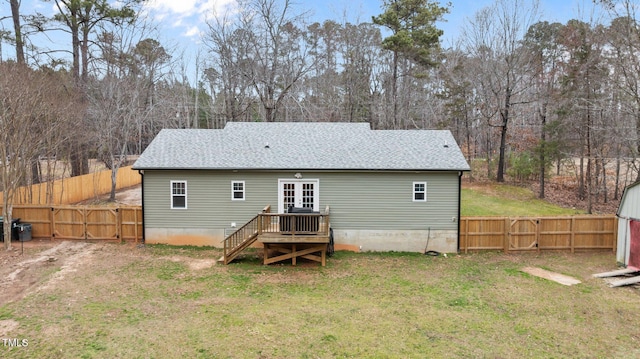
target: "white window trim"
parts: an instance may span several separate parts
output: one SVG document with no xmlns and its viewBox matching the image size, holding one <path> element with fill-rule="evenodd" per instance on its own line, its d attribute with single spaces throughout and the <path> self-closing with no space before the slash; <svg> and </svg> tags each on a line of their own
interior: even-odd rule
<svg viewBox="0 0 640 359">
<path fill-rule="evenodd" d="M 233 180 L 235 181 L 231 181 L 231 200 L 234 201 L 245 201 L 246 197 L 246 186 L 245 181 L 237 181 Z M 236 189 L 235 191 L 234 186 L 236 184 L 238 183 L 242 184 L 242 189 L 241 194 L 242 192 L 242 198 L 235 198 L 234 194 L 236 193 Z"/>
<path fill-rule="evenodd" d="M 187 202 L 188 196 L 187 185 L 187 181 L 185 180 L 174 180 L 170 181 L 170 208 L 173 209 L 187 209 Z M 184 191 L 185 203 L 184 207 L 174 207 L 174 197 L 177 196 L 181 196 L 183 195 L 178 195 L 173 193 L 173 187 L 174 183 L 183 183 L 184 185 Z"/>
<path fill-rule="evenodd" d="M 413 182 L 412 197 L 413 202 L 427 202 L 427 182 L 423 181 L 419 181 L 421 182 Z M 416 194 L 419 193 L 423 193 L 423 192 L 420 192 L 416 191 L 416 185 L 417 185 L 420 184 L 424 185 L 424 193 L 424 199 L 416 199 Z"/>
</svg>

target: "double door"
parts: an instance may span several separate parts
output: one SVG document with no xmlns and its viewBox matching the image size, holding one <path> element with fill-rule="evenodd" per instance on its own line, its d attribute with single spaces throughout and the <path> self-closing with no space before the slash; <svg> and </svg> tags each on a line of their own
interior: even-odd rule
<svg viewBox="0 0 640 359">
<path fill-rule="evenodd" d="M 278 213 L 287 213 L 289 207 L 311 208 L 314 212 L 319 210 L 319 184 L 318 180 L 279 180 L 278 186 L 279 188 L 279 198 Z"/>
</svg>

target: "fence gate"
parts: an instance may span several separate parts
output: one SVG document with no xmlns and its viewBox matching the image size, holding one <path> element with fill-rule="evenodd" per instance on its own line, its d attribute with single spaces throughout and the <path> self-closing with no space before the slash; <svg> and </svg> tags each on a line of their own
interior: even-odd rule
<svg viewBox="0 0 640 359">
<path fill-rule="evenodd" d="M 68 207 L 66 208 L 52 208 L 52 219 L 53 237 L 60 239 L 85 239 L 86 228 L 85 221 L 85 212 L 84 208 L 78 208 Z"/>
<path fill-rule="evenodd" d="M 509 245 L 509 251 L 537 251 L 539 248 L 539 219 L 523 218 L 510 219 L 510 225 L 508 233 Z"/>
<path fill-rule="evenodd" d="M 118 226 L 118 209 L 93 208 L 86 208 L 86 239 L 106 239 L 108 240 L 113 239 L 119 239 Z"/>
<path fill-rule="evenodd" d="M 69 207 L 63 207 L 61 208 L 52 208 L 52 219 L 53 237 L 60 239 L 78 239 L 82 240 L 87 239 L 119 239 L 118 214 L 118 209 L 113 208 L 95 208 L 81 207 L 77 208 Z"/>
</svg>

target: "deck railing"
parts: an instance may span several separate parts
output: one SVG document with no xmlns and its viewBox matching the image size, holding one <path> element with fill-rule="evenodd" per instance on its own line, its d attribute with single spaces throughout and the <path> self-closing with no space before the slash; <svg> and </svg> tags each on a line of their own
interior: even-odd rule
<svg viewBox="0 0 640 359">
<path fill-rule="evenodd" d="M 291 235 L 293 237 L 297 235 L 329 235 L 330 224 L 329 217 L 329 206 L 327 206 L 324 212 L 316 213 L 291 213 L 283 214 L 271 213 L 271 206 L 269 205 L 248 222 L 226 237 L 224 241 L 224 263 L 227 264 L 237 256 L 242 251 L 248 247 L 256 241 L 259 235 L 267 233 Z"/>
<path fill-rule="evenodd" d="M 283 214 L 264 212 L 257 215 L 262 218 L 261 222 L 262 226 L 259 231 L 259 234 L 269 233 L 291 235 L 291 236 L 300 235 L 328 235 L 330 226 L 329 217 L 329 207 L 327 206 L 324 212 L 308 213 L 287 213 Z"/>
</svg>

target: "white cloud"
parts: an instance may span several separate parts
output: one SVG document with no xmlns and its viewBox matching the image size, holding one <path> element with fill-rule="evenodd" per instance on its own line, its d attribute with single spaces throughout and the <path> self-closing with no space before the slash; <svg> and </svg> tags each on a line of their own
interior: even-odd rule
<svg viewBox="0 0 640 359">
<path fill-rule="evenodd" d="M 198 15 L 201 16 L 215 11 L 216 13 L 220 14 L 233 3 L 235 3 L 235 0 L 182 0 L 178 1 L 174 0 L 151 0 L 146 2 L 145 3 L 145 7 L 154 12 L 166 13 L 183 17 L 190 17 L 194 15 Z"/>
<path fill-rule="evenodd" d="M 172 28 L 185 28 L 183 33 L 190 37 L 201 31 L 195 31 L 195 27 L 204 27 L 205 22 L 215 16 L 220 16 L 230 9 L 236 4 L 236 0 L 182 0 L 178 1 L 174 0 L 150 0 L 145 2 L 143 12 L 151 16 L 156 22 L 165 22 L 169 21 Z"/>
<path fill-rule="evenodd" d="M 196 13 L 198 9 L 198 6 L 201 1 L 195 0 L 182 0 L 178 1 L 174 0 L 151 0 L 144 5 L 156 11 L 176 14 L 190 16 Z"/>
<path fill-rule="evenodd" d="M 201 35 L 201 31 L 199 27 L 197 26 L 192 26 L 191 28 L 187 29 L 187 30 L 183 35 L 183 36 L 190 37 L 198 37 Z"/>
</svg>

